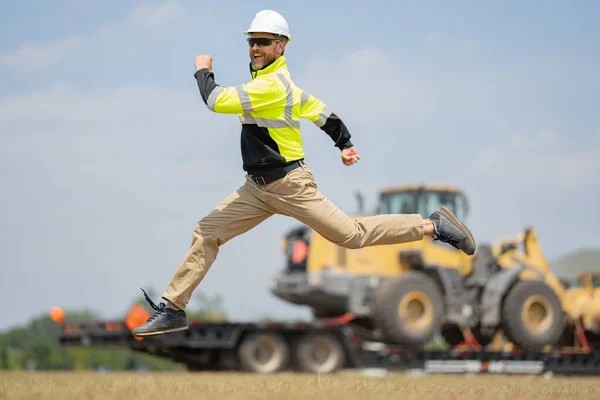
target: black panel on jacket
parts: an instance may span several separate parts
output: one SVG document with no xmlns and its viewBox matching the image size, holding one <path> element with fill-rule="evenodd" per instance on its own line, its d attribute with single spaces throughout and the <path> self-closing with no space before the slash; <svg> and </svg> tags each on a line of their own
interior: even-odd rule
<svg viewBox="0 0 600 400">
<path fill-rule="evenodd" d="M 351 136 L 347 128 L 343 122 L 335 113 L 331 113 L 331 115 L 327 119 L 325 123 L 321 128 L 321 130 L 325 131 L 331 138 L 334 142 L 336 147 L 340 148 L 342 150 L 353 146 L 350 140 Z"/>
<path fill-rule="evenodd" d="M 241 144 L 243 164 L 243 169 L 248 171 L 248 168 L 254 168 L 280 166 L 284 166 L 288 164 L 283 156 L 279 152 L 278 146 L 274 139 L 270 136 L 267 128 L 260 127 L 254 124 L 243 124 L 241 134 Z"/>
</svg>

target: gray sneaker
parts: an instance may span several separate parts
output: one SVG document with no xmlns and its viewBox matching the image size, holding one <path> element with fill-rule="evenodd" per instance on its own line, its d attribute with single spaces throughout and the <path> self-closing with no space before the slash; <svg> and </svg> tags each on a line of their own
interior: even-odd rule
<svg viewBox="0 0 600 400">
<path fill-rule="evenodd" d="M 441 209 L 433 213 L 429 218 L 434 224 L 434 240 L 439 240 L 445 243 L 447 243 L 469 255 L 473 255 L 476 249 L 476 245 L 473 237 L 470 232 L 446 206 L 442 206 Z"/>
<path fill-rule="evenodd" d="M 165 303 L 160 303 L 157 307 L 152 301 L 143 289 L 141 289 L 144 293 L 145 298 L 151 306 L 156 312 L 143 324 L 133 329 L 131 333 L 135 336 L 140 337 L 150 336 L 174 332 L 181 331 L 188 329 L 186 314 L 184 310 L 178 310 L 167 307 Z"/>
</svg>

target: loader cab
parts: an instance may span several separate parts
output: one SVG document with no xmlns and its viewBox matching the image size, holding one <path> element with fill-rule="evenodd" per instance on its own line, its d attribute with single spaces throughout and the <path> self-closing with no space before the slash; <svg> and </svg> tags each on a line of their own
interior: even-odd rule
<svg viewBox="0 0 600 400">
<path fill-rule="evenodd" d="M 590 272 L 585 272 L 581 274 L 577 277 L 576 284 L 577 287 L 592 289 L 593 288 L 600 288 L 600 271 L 588 271 Z"/>
<path fill-rule="evenodd" d="M 378 214 L 420 214 L 423 218 L 427 218 L 434 212 L 444 206 L 448 207 L 461 221 L 466 221 L 468 212 L 468 202 L 466 197 L 462 191 L 458 188 L 449 186 L 433 185 L 408 185 L 385 188 L 380 191 L 379 202 L 376 212 Z"/>
</svg>

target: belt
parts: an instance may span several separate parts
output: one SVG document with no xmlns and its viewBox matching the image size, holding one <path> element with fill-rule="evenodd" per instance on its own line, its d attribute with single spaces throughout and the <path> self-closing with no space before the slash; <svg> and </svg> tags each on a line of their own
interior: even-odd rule
<svg viewBox="0 0 600 400">
<path fill-rule="evenodd" d="M 286 166 L 280 167 L 272 167 L 258 170 L 254 171 L 250 170 L 247 171 L 250 177 L 256 184 L 260 186 L 264 186 L 270 183 L 285 177 L 288 173 L 305 164 L 304 160 L 299 160 L 291 164 Z"/>
</svg>

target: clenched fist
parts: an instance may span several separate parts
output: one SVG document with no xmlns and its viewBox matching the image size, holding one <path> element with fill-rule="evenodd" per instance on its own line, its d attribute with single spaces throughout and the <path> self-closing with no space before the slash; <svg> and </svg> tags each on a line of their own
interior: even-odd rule
<svg viewBox="0 0 600 400">
<path fill-rule="evenodd" d="M 342 150 L 341 156 L 343 164 L 347 166 L 350 166 L 356 163 L 360 158 L 360 157 L 354 146 L 349 148 Z"/>
<path fill-rule="evenodd" d="M 212 56 L 204 54 L 202 55 L 196 55 L 195 60 L 195 65 L 196 71 L 201 70 L 199 69 L 207 68 L 208 70 L 212 70 Z"/>
</svg>

